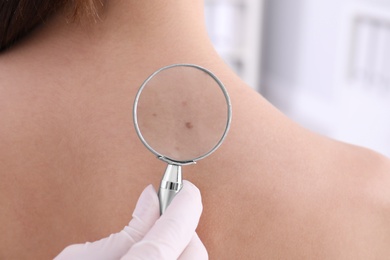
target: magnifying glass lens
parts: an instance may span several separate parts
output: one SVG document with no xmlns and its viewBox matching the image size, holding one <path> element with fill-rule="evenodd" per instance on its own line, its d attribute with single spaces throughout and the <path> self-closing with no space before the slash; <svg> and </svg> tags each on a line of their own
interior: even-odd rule
<svg viewBox="0 0 390 260">
<path fill-rule="evenodd" d="M 174 66 L 169 68 L 161 70 L 150 77 L 144 84 L 138 97 L 137 110 L 136 114 L 137 118 L 138 130 L 146 146 L 156 154 L 177 161 L 190 161 L 203 157 L 216 148 L 227 130 L 229 119 L 229 103 L 220 82 L 206 71 L 192 66 Z"/>
</svg>

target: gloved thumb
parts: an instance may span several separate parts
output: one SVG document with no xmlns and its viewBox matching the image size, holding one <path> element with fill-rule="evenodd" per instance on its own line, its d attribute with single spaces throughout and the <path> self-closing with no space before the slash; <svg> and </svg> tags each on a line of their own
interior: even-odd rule
<svg viewBox="0 0 390 260">
<path fill-rule="evenodd" d="M 184 254 L 188 257 L 188 254 L 192 254 L 193 259 L 207 259 L 207 252 L 204 246 L 195 233 L 203 208 L 201 200 L 201 195 L 199 189 L 194 185 L 188 181 L 184 181 L 182 190 L 177 195 L 165 212 L 156 222 L 140 242 L 136 243 L 121 260 L 140 259 L 156 259 L 163 260 L 178 259 L 180 255 L 184 252 L 192 240 L 193 242 L 191 245 L 192 250 Z"/>
</svg>

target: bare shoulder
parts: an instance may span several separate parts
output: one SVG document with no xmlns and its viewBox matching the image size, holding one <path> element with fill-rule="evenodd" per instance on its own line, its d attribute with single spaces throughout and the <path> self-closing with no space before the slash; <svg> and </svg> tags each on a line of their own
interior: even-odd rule
<svg viewBox="0 0 390 260">
<path fill-rule="evenodd" d="M 365 149 L 337 144 L 333 156 L 325 156 L 314 164 L 295 165 L 285 166 L 284 170 L 277 166 L 258 167 L 258 171 L 249 170 L 242 164 L 242 170 L 231 180 L 224 176 L 219 179 L 219 186 L 211 193 L 203 188 L 205 210 L 199 231 L 209 251 L 210 256 L 226 259 L 387 259 L 390 255 L 390 176 L 390 164 L 388 159 L 374 152 Z M 281 159 L 276 162 L 281 165 L 285 159 Z"/>
<path fill-rule="evenodd" d="M 368 259 L 388 259 L 390 256 L 390 176 L 390 160 L 384 156 L 374 151 L 365 148 L 348 145 L 341 145 L 345 146 L 339 149 L 340 153 L 338 159 L 341 170 L 345 169 L 347 175 L 343 182 L 346 190 L 348 204 L 345 209 L 349 221 L 348 226 L 350 226 L 351 247 L 355 250 L 356 257 Z M 343 157 L 341 153 L 346 153 Z"/>
<path fill-rule="evenodd" d="M 199 233 L 209 251 L 210 258 L 229 259 L 388 259 L 390 252 L 390 161 L 383 156 L 370 150 L 334 141 L 308 132 L 273 111 L 262 109 L 261 119 L 256 113 L 256 108 L 243 114 L 237 108 L 230 135 L 220 151 L 212 158 L 215 162 L 205 165 L 205 171 L 214 173 L 203 175 L 198 172 L 199 178 L 192 180 L 201 188 L 204 204 L 204 212 L 199 228 Z M 202 172 L 202 167 L 199 163 L 197 170 Z M 252 108 L 257 106 L 248 102 Z"/>
<path fill-rule="evenodd" d="M 376 152 L 366 148 L 342 143 L 338 145 L 334 155 L 333 160 L 340 171 L 346 172 L 345 181 L 352 186 L 356 186 L 358 193 L 366 197 L 367 201 L 379 206 L 390 207 L 390 159 Z"/>
<path fill-rule="evenodd" d="M 387 214 L 388 219 L 388 223 L 390 226 L 390 159 L 374 151 L 365 148 L 347 145 L 350 152 L 343 156 L 339 156 L 346 161 L 340 162 L 342 170 L 344 168 L 348 169 L 350 177 L 350 185 L 357 185 L 357 193 L 363 196 L 365 202 L 370 206 Z"/>
</svg>

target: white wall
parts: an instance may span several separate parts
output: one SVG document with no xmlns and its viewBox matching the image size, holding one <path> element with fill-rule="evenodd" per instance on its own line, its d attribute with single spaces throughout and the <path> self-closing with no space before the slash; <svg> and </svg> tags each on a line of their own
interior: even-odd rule
<svg viewBox="0 0 390 260">
<path fill-rule="evenodd" d="M 205 12 L 206 24 L 209 35 L 216 49 L 225 61 L 248 85 L 259 91 L 260 84 L 259 82 L 261 70 L 261 60 L 262 38 L 263 6 L 264 0 L 205 0 Z"/>
<path fill-rule="evenodd" d="M 344 0 L 267 0 L 265 7 L 265 27 L 263 57 L 263 73 L 262 88 L 266 97 L 289 116 L 303 125 L 313 130 L 338 139 L 372 148 L 390 156 L 390 90 L 388 94 L 365 88 L 359 88 L 349 82 L 346 77 L 345 67 L 348 62 L 348 55 L 351 36 L 349 27 L 353 11 L 357 5 L 380 10 L 388 10 L 390 15 L 390 0 L 368 0 L 364 1 Z"/>
</svg>

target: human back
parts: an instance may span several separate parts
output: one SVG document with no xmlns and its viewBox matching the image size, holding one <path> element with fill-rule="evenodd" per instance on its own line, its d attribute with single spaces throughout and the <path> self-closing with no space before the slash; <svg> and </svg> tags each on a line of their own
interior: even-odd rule
<svg viewBox="0 0 390 260">
<path fill-rule="evenodd" d="M 387 159 L 371 151 L 330 140 L 308 131 L 288 119 L 242 82 L 221 60 L 213 49 L 202 26 L 192 23 L 198 19 L 202 4 L 195 1 L 157 3 L 153 8 L 123 2 L 110 5 L 105 19 L 95 26 L 66 24 L 61 16 L 54 17 L 47 25 L 37 30 L 27 39 L 0 56 L 1 99 L 0 168 L 0 221 L 4 223 L 0 229 L 0 259 L 39 259 L 53 257 L 69 244 L 96 240 L 121 229 L 127 223 L 139 195 L 145 186 L 150 183 L 157 187 L 165 166 L 150 154 L 139 141 L 132 126 L 131 110 L 136 90 L 147 76 L 160 67 L 174 63 L 194 63 L 210 69 L 224 82 L 232 99 L 233 113 L 232 126 L 225 142 L 214 154 L 195 165 L 182 168 L 184 177 L 197 185 L 202 193 L 204 209 L 198 232 L 212 259 L 386 259 L 390 254 L 390 196 L 388 189 L 390 182 L 390 165 Z M 140 10 L 137 17 L 126 17 L 125 7 Z M 118 20 L 122 22 L 130 20 L 126 26 L 113 27 Z M 139 20 L 147 13 L 155 19 Z"/>
</svg>

